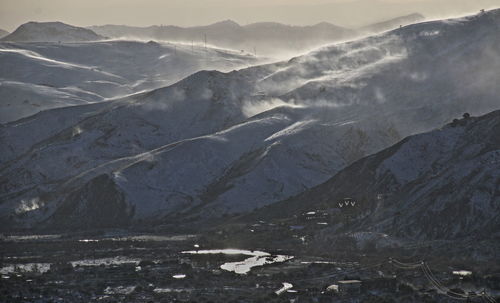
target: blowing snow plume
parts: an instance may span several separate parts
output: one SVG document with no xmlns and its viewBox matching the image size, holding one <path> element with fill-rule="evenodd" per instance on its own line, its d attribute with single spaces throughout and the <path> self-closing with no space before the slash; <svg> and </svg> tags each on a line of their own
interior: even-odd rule
<svg viewBox="0 0 500 303">
<path fill-rule="evenodd" d="M 380 34 L 325 45 L 284 61 L 260 64 L 263 50 L 255 41 L 280 55 L 318 46 L 318 30 L 329 36 L 337 28 L 324 21 L 313 26 L 294 26 L 265 22 L 242 26 L 228 21 L 194 29 L 165 26 L 146 28 L 159 36 L 171 30 L 169 41 L 126 41 L 119 39 L 71 42 L 0 42 L 0 122 L 0 150 L 0 302 L 100 301 L 113 302 L 314 302 L 337 300 L 348 302 L 407 302 L 496 301 L 488 295 L 498 293 L 500 236 L 499 198 L 500 170 L 500 111 L 500 92 L 500 9 L 459 18 L 398 26 L 405 18 L 375 25 L 377 29 L 396 27 Z M 204 5 L 202 13 L 207 16 L 214 1 L 150 1 L 133 4 L 136 23 L 144 6 L 174 3 L 194 13 L 193 6 Z M 95 10 L 92 15 L 106 14 L 111 21 L 130 0 L 106 1 L 117 9 Z M 341 6 L 374 3 L 376 8 L 404 1 L 336 1 Z M 305 10 L 302 0 L 254 0 L 274 5 L 279 2 Z M 62 10 L 69 5 L 63 0 L 38 0 L 32 8 L 45 1 L 44 18 L 50 3 Z M 211 47 L 217 43 L 242 45 L 251 42 L 242 52 Z M 71 1 L 71 11 L 78 11 L 77 6 L 98 0 Z M 447 0 L 426 1 L 408 0 L 434 7 Z M 164 18 L 171 12 L 182 15 L 178 9 L 156 11 Z M 284 13 L 260 8 L 276 18 Z M 217 4 L 227 1 L 243 6 L 243 1 L 216 0 Z M 358 10 L 360 14 L 373 14 L 371 10 Z M 322 9 L 329 16 L 338 12 Z"/>
<path fill-rule="evenodd" d="M 242 110 L 243 114 L 247 117 L 251 117 L 264 112 L 271 110 L 278 107 L 301 107 L 302 105 L 287 103 L 277 98 L 272 99 L 268 99 L 255 101 L 248 101 L 243 104 Z"/>
<path fill-rule="evenodd" d="M 135 207 L 137 219 L 158 215 L 158 209 L 172 221 L 182 217 L 172 215 L 181 210 L 185 216 L 219 217 L 227 213 L 244 212 L 285 199 L 326 180 L 344 167 L 363 157 L 387 147 L 408 135 L 438 127 L 468 111 L 474 115 L 498 108 L 499 88 L 491 83 L 499 82 L 496 63 L 498 38 L 499 10 L 465 18 L 412 25 L 394 31 L 348 43 L 329 46 L 292 60 L 248 68 L 228 73 L 202 71 L 166 88 L 88 107 L 82 106 L 57 110 L 58 119 L 52 119 L 53 110 L 32 117 L 29 124 L 10 124 L 2 129 L 2 139 L 8 143 L 1 153 L 7 183 L 2 186 L 14 196 L 26 184 L 46 183 L 45 191 L 61 194 L 70 190 L 57 182 L 62 176 L 76 180 L 71 187 L 79 188 L 101 174 L 118 175 L 116 189 L 125 193 L 129 203 Z M 37 190 L 28 190 L 3 205 L 14 211 L 20 203 L 41 196 Z M 29 212 L 30 216 L 43 215 L 29 224 L 35 224 L 51 214 L 43 210 L 58 203 L 48 198 L 40 209 Z M 52 154 L 64 155 L 68 165 L 53 167 Z M 143 161 L 140 155 L 153 151 L 154 161 Z M 33 146 L 38 144 L 44 145 L 35 158 Z M 202 167 L 188 159 L 201 159 Z M 74 136 L 74 129 L 86 130 Z"/>
</svg>

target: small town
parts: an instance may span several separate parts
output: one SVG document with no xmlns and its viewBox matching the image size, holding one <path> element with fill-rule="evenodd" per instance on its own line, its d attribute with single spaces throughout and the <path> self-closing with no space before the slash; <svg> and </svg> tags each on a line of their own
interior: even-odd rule
<svg viewBox="0 0 500 303">
<path fill-rule="evenodd" d="M 480 272 L 448 267 L 434 267 L 434 263 L 412 263 L 375 256 L 353 254 L 349 257 L 315 257 L 291 250 L 275 250 L 276 254 L 288 254 L 287 258 L 277 259 L 275 254 L 269 254 L 259 251 L 222 250 L 204 254 L 210 245 L 206 237 L 189 235 L 165 236 L 138 235 L 132 236 L 122 234 L 118 236 L 105 235 L 82 239 L 64 236 L 11 236 L 2 238 L 0 271 L 1 275 L 0 296 L 2 302 L 242 302 L 455 302 L 462 299 L 471 302 L 495 302 L 493 296 L 500 293 L 498 267 Z M 247 256 L 263 256 L 266 262 L 252 264 L 243 272 L 224 265 L 231 264 L 241 264 L 253 258 Z M 23 247 L 26 253 L 21 255 L 15 247 Z"/>
</svg>

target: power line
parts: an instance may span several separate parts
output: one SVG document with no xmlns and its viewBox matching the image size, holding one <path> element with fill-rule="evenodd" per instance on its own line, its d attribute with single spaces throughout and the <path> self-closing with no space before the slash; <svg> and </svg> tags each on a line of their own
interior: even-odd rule
<svg viewBox="0 0 500 303">
<path fill-rule="evenodd" d="M 445 295 L 451 298 L 459 300 L 467 300 L 468 296 L 454 292 L 442 285 L 432 274 L 428 268 L 425 263 L 422 263 L 422 270 L 427 279 L 439 290 Z"/>
<path fill-rule="evenodd" d="M 420 268 L 423 272 L 426 277 L 436 288 L 444 293 L 444 294 L 449 296 L 447 293 L 453 294 L 460 297 L 457 299 L 462 299 L 467 298 L 472 296 L 458 293 L 452 291 L 440 283 L 435 277 L 426 263 L 422 261 L 417 263 L 407 263 L 391 258 L 390 257 L 388 263 L 389 263 L 398 268 L 406 270 L 411 269 L 416 269 Z M 349 271 L 345 271 L 340 273 L 336 272 L 332 272 L 328 274 L 318 277 L 304 279 L 294 280 L 292 282 L 312 281 L 330 278 L 341 275 L 345 275 L 353 272 L 357 272 L 368 269 L 380 266 L 386 262 L 382 262 L 372 265 L 366 266 L 361 268 L 353 269 Z"/>
<path fill-rule="evenodd" d="M 455 292 L 446 287 L 435 277 L 427 263 L 423 261 L 419 263 L 405 263 L 389 257 L 389 263 L 398 268 L 403 269 L 415 269 L 420 267 L 426 278 L 429 280 L 431 284 L 445 295 L 451 298 L 459 300 L 469 300 L 470 298 L 479 297 L 491 303 L 496 303 L 496 300 L 485 292 L 484 291 L 479 295 L 464 294 Z"/>
</svg>

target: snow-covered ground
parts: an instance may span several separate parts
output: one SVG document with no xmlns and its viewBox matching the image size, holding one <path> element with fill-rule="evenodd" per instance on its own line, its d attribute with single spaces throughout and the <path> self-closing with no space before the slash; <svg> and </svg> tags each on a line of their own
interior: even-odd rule
<svg viewBox="0 0 500 303">
<path fill-rule="evenodd" d="M 1 198 L 0 215 L 15 226 L 43 224 L 51 226 L 79 227 L 108 214 L 104 209 L 117 207 L 115 213 L 122 213 L 135 223 L 141 220 L 181 220 L 186 217 L 209 218 L 244 212 L 280 201 L 325 181 L 348 164 L 391 145 L 406 136 L 440 126 L 467 111 L 479 115 L 499 107 L 500 84 L 499 36 L 500 14 L 499 10 L 459 19 L 422 23 L 356 41 L 328 46 L 288 61 L 252 67 L 227 73 L 216 71 L 198 72 L 170 86 L 105 102 L 50 110 L 0 127 L 0 140 L 7 143 L 0 147 Z M 162 49 L 167 46 L 121 42 L 99 42 L 98 45 L 129 45 Z M 118 67 L 99 70 L 125 78 L 135 79 Z M 52 59 L 67 62 L 66 49 Z M 92 59 L 71 64 L 92 65 Z M 45 56 L 39 45 L 35 52 Z M 109 191 L 100 188 L 107 183 Z"/>
<path fill-rule="evenodd" d="M 325 228 L 317 237 L 318 243 L 330 243 L 331 238 L 337 236 L 339 231 L 348 231 L 348 235 L 354 239 L 360 248 L 374 243 L 378 248 L 387 247 L 414 247 L 434 245 L 433 241 L 449 241 L 464 239 L 475 241 L 494 238 L 498 235 L 500 223 L 500 197 L 498 193 L 500 178 L 500 142 L 497 137 L 500 130 L 500 110 L 478 117 L 463 118 L 433 131 L 408 137 L 397 144 L 378 153 L 364 158 L 344 169 L 328 181 L 294 198 L 261 211 L 279 216 L 286 203 L 301 210 L 322 205 L 337 206 L 331 201 L 338 201 L 347 196 L 352 197 L 358 201 L 348 228 L 340 229 L 344 222 Z M 492 252 L 484 251 L 480 254 L 487 255 Z"/>
<path fill-rule="evenodd" d="M 152 42 L 122 41 L 110 41 L 67 43 L 22 43 L 0 42 L 0 115 L 0 123 L 10 122 L 46 109 L 98 102 L 170 85 L 200 70 L 212 70 L 229 71 L 249 66 L 259 61 L 253 56 L 229 50 L 211 48 L 191 47 L 190 45 Z"/>
</svg>

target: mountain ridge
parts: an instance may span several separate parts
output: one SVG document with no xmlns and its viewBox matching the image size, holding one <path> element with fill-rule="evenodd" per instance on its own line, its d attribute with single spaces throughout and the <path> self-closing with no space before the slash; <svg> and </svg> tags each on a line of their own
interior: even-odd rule
<svg viewBox="0 0 500 303">
<path fill-rule="evenodd" d="M 260 22 L 246 25 L 242 25 L 230 20 L 226 20 L 203 26 L 184 27 L 172 26 L 160 26 L 138 27 L 114 25 L 94 26 L 88 27 L 100 34 L 116 38 L 125 37 L 144 39 L 175 41 L 181 41 L 186 43 L 209 44 L 232 49 L 243 50 L 253 53 L 256 51 L 267 56 L 274 56 L 281 52 L 291 53 L 311 49 L 320 45 L 350 38 L 355 36 L 355 32 L 349 29 L 329 24 L 321 23 L 309 26 L 294 26 L 271 22 Z"/>
<path fill-rule="evenodd" d="M 69 25 L 58 21 L 54 22 L 36 22 L 32 21 L 27 23 L 21 24 L 18 28 L 8 35 L 2 38 L 3 41 L 22 42 L 73 42 L 96 41 L 105 39 L 105 37 L 97 34 L 92 30 L 80 27 Z"/>
<path fill-rule="evenodd" d="M 484 113 L 498 105 L 497 69 L 494 61 L 499 21 L 499 11 L 492 11 L 483 15 L 412 25 L 390 32 L 347 43 L 328 46 L 288 61 L 252 67 L 228 73 L 209 71 L 199 72 L 171 86 L 143 94 L 89 107 L 80 106 L 57 110 L 57 119 L 52 119 L 52 111 L 46 111 L 31 117 L 23 124 L 11 123 L 0 129 L 0 138 L 9 144 L 2 146 L 2 198 L 6 201 L 0 204 L 0 213 L 7 218 L 20 204 L 54 193 L 62 200 L 68 193 L 62 182 L 73 179 L 71 190 L 78 190 L 93 178 L 105 173 L 112 178 L 141 219 L 150 219 L 156 223 L 180 222 L 184 219 L 209 219 L 245 212 L 280 201 L 323 182 L 342 169 L 360 158 L 384 149 L 409 135 L 434 128 L 466 111 L 475 115 Z M 23 216 L 13 215 L 13 226 L 34 226 L 47 219 L 60 204 L 60 199 L 44 199 L 39 210 L 25 212 Z M 52 158 L 57 153 L 67 166 L 54 165 Z M 460 45 L 469 45 L 465 51 Z"/>
<path fill-rule="evenodd" d="M 495 237 L 500 231 L 500 220 L 498 207 L 500 174 L 500 142 L 495 135 L 500 129 L 500 109 L 479 117 L 466 117 L 429 132 L 411 136 L 384 150 L 359 160 L 342 170 L 326 182 L 285 201 L 268 206 L 249 216 L 250 219 L 271 220 L 279 218 L 289 218 L 311 210 L 337 209 L 341 213 L 340 203 L 348 196 L 358 204 L 349 224 L 339 224 L 344 221 L 339 216 L 335 226 L 327 229 L 332 234 L 367 232 L 388 234 L 392 237 L 419 240 L 450 240 L 470 237 L 475 238 Z"/>
<path fill-rule="evenodd" d="M 99 102 L 106 102 L 112 99 L 172 84 L 200 70 L 209 69 L 218 69 L 222 71 L 229 71 L 254 64 L 261 59 L 234 51 L 211 48 L 193 47 L 179 44 L 132 41 L 98 41 L 94 42 L 53 43 L 26 43 L 0 42 L 0 76 L 3 80 L 0 90 L 0 97 L 8 101 L 0 104 L 0 123 L 10 122 L 30 115 L 45 109 Z"/>
</svg>

